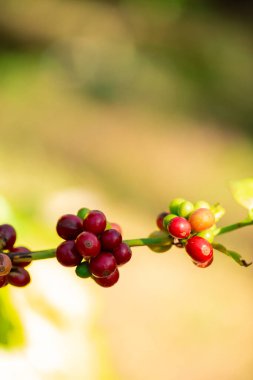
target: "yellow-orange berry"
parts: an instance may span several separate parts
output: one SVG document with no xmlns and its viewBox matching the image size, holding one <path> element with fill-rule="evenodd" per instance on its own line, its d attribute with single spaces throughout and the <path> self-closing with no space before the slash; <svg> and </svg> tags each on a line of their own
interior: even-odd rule
<svg viewBox="0 0 253 380">
<path fill-rule="evenodd" d="M 210 228 L 214 225 L 215 221 L 215 218 L 213 214 L 210 209 L 204 208 L 200 208 L 192 213 L 189 218 L 189 221 L 191 225 L 193 231 L 198 232 L 200 232 Z"/>
</svg>

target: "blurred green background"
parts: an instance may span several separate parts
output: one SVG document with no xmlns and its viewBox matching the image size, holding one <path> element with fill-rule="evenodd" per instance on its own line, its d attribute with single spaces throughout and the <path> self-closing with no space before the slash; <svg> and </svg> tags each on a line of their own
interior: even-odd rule
<svg viewBox="0 0 253 380">
<path fill-rule="evenodd" d="M 123 225 L 124 238 L 147 236 L 155 227 L 156 214 L 165 209 L 173 197 L 182 196 L 194 201 L 205 199 L 211 203 L 220 202 L 228 210 L 223 223 L 233 223 L 246 214 L 233 200 L 229 192 L 229 181 L 252 176 L 253 96 L 252 4 L 246 1 L 129 1 L 1 0 L 0 5 L 0 221 L 14 224 L 18 231 L 18 242 L 34 249 L 49 248 L 60 242 L 54 231 L 57 218 L 65 212 L 73 213 L 82 206 L 104 210 L 109 219 Z M 218 252 L 212 267 L 202 271 L 193 266 L 188 258 L 176 250 L 164 255 L 157 255 L 146 248 L 137 248 L 131 262 L 121 270 L 121 281 L 112 289 L 100 289 L 93 283 L 75 278 L 73 271 L 59 267 L 52 259 L 31 265 L 32 285 L 24 289 L 1 290 L 1 331 L 0 369 L 6 379 L 50 380 L 85 379 L 91 380 L 194 379 L 251 380 L 253 376 L 252 268 L 241 268 Z M 252 231 L 248 228 L 218 239 L 230 248 L 239 251 L 247 261 L 252 259 Z"/>
</svg>

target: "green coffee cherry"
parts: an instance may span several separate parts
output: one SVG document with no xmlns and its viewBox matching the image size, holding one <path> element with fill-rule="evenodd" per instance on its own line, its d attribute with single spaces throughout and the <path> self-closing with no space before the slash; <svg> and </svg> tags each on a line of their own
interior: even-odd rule
<svg viewBox="0 0 253 380">
<path fill-rule="evenodd" d="M 170 221 L 176 217 L 178 216 L 174 214 L 169 214 L 165 216 L 163 220 L 163 225 L 165 230 L 167 231 L 168 223 L 169 225 Z"/>
<path fill-rule="evenodd" d="M 81 219 L 85 219 L 88 215 L 90 210 L 87 208 L 83 208 L 79 209 L 79 210 L 77 214 L 77 216 L 81 218 Z"/>
<path fill-rule="evenodd" d="M 178 215 L 178 210 L 180 205 L 184 202 L 185 202 L 185 199 L 181 198 L 176 198 L 172 200 L 169 206 L 170 211 L 173 215 L 174 214 Z"/>
<path fill-rule="evenodd" d="M 83 262 L 77 266 L 75 271 L 77 275 L 78 276 L 82 278 L 87 278 L 91 276 L 91 273 L 89 269 L 89 265 L 88 262 Z"/>
<path fill-rule="evenodd" d="M 195 210 L 199 209 L 200 208 L 205 208 L 210 209 L 211 207 L 209 203 L 205 201 L 201 200 L 199 201 L 197 201 L 194 205 Z"/>
<path fill-rule="evenodd" d="M 207 230 L 202 231 L 197 234 L 197 236 L 201 237 L 205 239 L 209 242 L 212 243 L 214 239 L 215 236 L 214 235 L 213 231 L 211 229 L 207 229 Z"/>
<path fill-rule="evenodd" d="M 188 201 L 184 201 L 183 204 L 182 202 L 178 208 L 178 215 L 185 218 L 188 218 L 190 214 L 194 211 L 194 206 L 192 202 Z"/>
<path fill-rule="evenodd" d="M 171 237 L 164 231 L 158 230 L 160 231 L 153 231 L 149 236 L 149 238 L 168 238 L 168 242 L 166 242 L 166 245 L 148 245 L 149 248 L 154 252 L 159 253 L 163 253 L 169 250 L 172 246 L 173 238 Z"/>
</svg>

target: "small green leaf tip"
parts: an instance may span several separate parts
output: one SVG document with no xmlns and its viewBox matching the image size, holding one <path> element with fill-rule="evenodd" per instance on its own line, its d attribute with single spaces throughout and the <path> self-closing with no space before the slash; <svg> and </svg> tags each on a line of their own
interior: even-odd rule
<svg viewBox="0 0 253 380">
<path fill-rule="evenodd" d="M 234 181 L 230 183 L 230 186 L 232 194 L 235 200 L 242 206 L 249 210 L 253 209 L 253 177 L 249 178 L 246 178 L 238 181 Z"/>
<path fill-rule="evenodd" d="M 214 249 L 215 249 L 221 252 L 230 257 L 241 266 L 247 267 L 251 265 L 253 263 L 251 262 L 247 262 L 243 259 L 242 258 L 240 254 L 234 251 L 230 250 L 229 250 L 224 246 L 222 244 L 216 243 L 218 244 L 212 244 Z"/>
</svg>

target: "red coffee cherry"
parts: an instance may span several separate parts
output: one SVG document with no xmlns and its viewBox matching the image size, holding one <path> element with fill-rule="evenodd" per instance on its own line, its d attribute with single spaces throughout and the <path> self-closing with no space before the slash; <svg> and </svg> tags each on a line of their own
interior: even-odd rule
<svg viewBox="0 0 253 380">
<path fill-rule="evenodd" d="M 170 213 L 168 212 L 164 211 L 166 212 L 161 212 L 157 217 L 156 221 L 157 227 L 161 230 L 165 230 L 165 228 L 163 224 L 164 217 L 165 217 Z"/>
<path fill-rule="evenodd" d="M 21 246 L 17 246 L 19 247 L 13 247 L 10 251 L 10 253 L 29 253 L 31 252 L 28 248 Z M 15 262 L 15 259 L 14 262 L 14 266 L 21 267 L 25 267 L 29 265 L 31 263 L 32 259 L 26 259 L 26 261 L 19 262 Z"/>
<path fill-rule="evenodd" d="M 98 235 L 102 233 L 105 230 L 106 226 L 106 218 L 103 212 L 96 210 L 92 210 L 94 211 L 90 211 L 86 218 L 83 221 L 83 226 L 84 230 L 92 233 L 96 235 Z"/>
<path fill-rule="evenodd" d="M 200 232 L 207 229 L 211 228 L 215 223 L 215 218 L 213 214 L 210 209 L 204 208 L 200 208 L 192 213 L 189 218 L 189 221 L 193 230 L 197 232 Z"/>
<path fill-rule="evenodd" d="M 111 253 L 107 252 L 101 252 L 100 254 L 90 260 L 90 263 L 89 268 L 93 276 L 100 277 L 104 277 L 108 276 L 113 272 L 114 272 L 117 267 L 116 259 L 115 258 Z"/>
<path fill-rule="evenodd" d="M 213 261 L 213 257 L 212 255 L 211 259 L 203 263 L 194 262 L 193 260 L 193 264 L 200 268 L 205 268 L 211 265 Z"/>
<path fill-rule="evenodd" d="M 67 215 L 64 215 L 58 220 L 56 228 L 57 232 L 59 236 L 66 240 L 74 240 L 83 230 L 83 220 L 79 217 L 75 215 L 69 214 L 65 214 Z"/>
<path fill-rule="evenodd" d="M 168 230 L 171 235 L 176 238 L 181 239 L 187 238 L 190 235 L 191 231 L 191 226 L 190 224 L 185 218 L 181 217 L 176 217 L 172 219 L 168 226 Z"/>
<path fill-rule="evenodd" d="M 4 276 L 0 276 L 0 288 L 2 288 L 6 286 L 7 284 L 8 286 L 8 275 Z"/>
<path fill-rule="evenodd" d="M 70 267 L 76 266 L 80 264 L 83 258 L 78 251 L 75 245 L 75 241 L 71 240 L 67 241 L 65 241 L 58 246 L 56 250 L 56 257 L 59 263 L 63 265 L 63 266 Z"/>
<path fill-rule="evenodd" d="M 112 253 L 116 260 L 116 262 L 118 266 L 122 265 L 126 263 L 130 260 L 132 256 L 132 252 L 129 246 L 125 243 L 121 243 L 116 249 L 114 249 Z"/>
<path fill-rule="evenodd" d="M 6 276 L 11 271 L 12 265 L 11 259 L 5 254 L 1 253 L 0 254 L 0 277 Z"/>
<path fill-rule="evenodd" d="M 9 284 L 10 284 L 17 287 L 23 287 L 30 283 L 31 279 L 29 273 L 26 269 L 19 267 L 14 267 L 11 271 L 8 276 L 8 280 Z"/>
<path fill-rule="evenodd" d="M 103 287 L 110 287 L 114 285 L 119 279 L 119 271 L 116 267 L 115 271 L 108 276 L 104 277 L 92 277 L 97 284 Z"/>
<path fill-rule="evenodd" d="M 98 240 L 97 236 L 90 232 L 85 231 L 78 235 L 75 244 L 78 251 L 85 259 L 90 259 L 88 258 L 95 257 L 99 253 L 101 249 L 101 245 L 99 240 Z"/>
<path fill-rule="evenodd" d="M 2 224 L 4 225 L 0 225 L 0 248 L 8 250 L 12 248 L 16 240 L 16 232 L 14 228 L 11 225 L 7 224 Z"/>
<path fill-rule="evenodd" d="M 115 249 L 120 245 L 122 241 L 122 237 L 120 233 L 117 230 L 113 229 L 109 229 L 102 233 L 101 238 L 101 243 L 103 250 L 108 251 L 114 250 Z"/>
<path fill-rule="evenodd" d="M 212 246 L 208 241 L 201 237 L 197 236 L 194 236 L 189 239 L 188 240 L 185 247 L 186 251 L 195 262 L 200 263 L 204 263 L 212 259 L 213 254 L 213 250 Z"/>
</svg>

